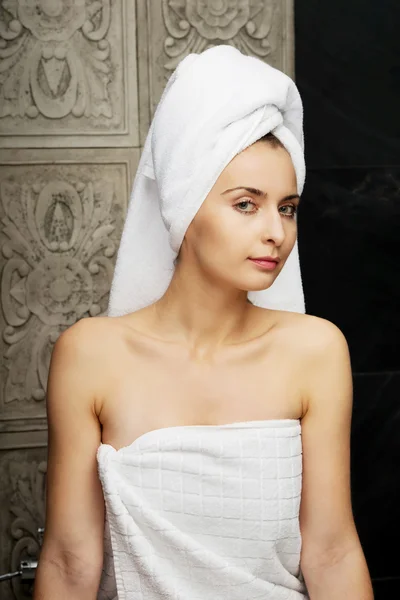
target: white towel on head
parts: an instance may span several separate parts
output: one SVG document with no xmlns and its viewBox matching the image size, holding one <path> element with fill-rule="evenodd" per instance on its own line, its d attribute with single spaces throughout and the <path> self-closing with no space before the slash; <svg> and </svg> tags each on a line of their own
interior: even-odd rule
<svg viewBox="0 0 400 600">
<path fill-rule="evenodd" d="M 109 299 L 108 316 L 120 316 L 152 304 L 164 294 L 173 276 L 175 259 L 188 227 L 222 171 L 237 154 L 269 132 L 273 132 L 289 152 L 296 172 L 298 193 L 302 193 L 305 175 L 302 102 L 296 86 L 288 76 L 257 58 L 243 54 L 232 46 L 218 45 L 198 54 L 190 54 L 181 61 L 167 82 L 150 127 L 136 174 L 120 244 Z M 305 308 L 297 241 L 282 270 L 269 289 L 249 292 L 248 297 L 257 306 L 305 313 Z"/>
</svg>

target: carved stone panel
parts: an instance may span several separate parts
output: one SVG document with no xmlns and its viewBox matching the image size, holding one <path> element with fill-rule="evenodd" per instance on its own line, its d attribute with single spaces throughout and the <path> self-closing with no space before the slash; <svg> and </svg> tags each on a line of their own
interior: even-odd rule
<svg viewBox="0 0 400 600">
<path fill-rule="evenodd" d="M 209 0 L 208 2 L 195 0 L 147 0 L 149 36 L 149 57 L 151 104 L 153 112 L 170 74 L 184 57 L 191 53 L 199 53 L 215 45 L 222 44 L 231 44 L 246 54 L 256 56 L 293 77 L 294 73 L 293 56 L 293 0 Z"/>
<path fill-rule="evenodd" d="M 113 146 L 118 139 L 118 145 L 138 146 L 137 84 L 136 67 L 136 0 L 36 0 L 0 0 L 0 137 L 1 146 L 86 146 L 90 135 L 90 145 Z"/>
<path fill-rule="evenodd" d="M 2 263 L 1 282 L 1 343 L 1 359 L 0 420 L 20 417 L 43 417 L 48 368 L 53 345 L 61 332 L 83 317 L 101 315 L 105 313 L 117 249 L 125 215 L 131 170 L 127 157 L 118 157 L 117 151 L 103 163 L 98 149 L 93 155 L 84 154 L 79 162 L 60 159 L 54 164 L 48 160 L 38 161 L 34 164 L 0 164 L 1 258 Z"/>
<path fill-rule="evenodd" d="M 37 560 L 40 548 L 40 534 L 37 529 L 44 527 L 45 504 L 46 450 L 42 449 L 20 450 L 0 453 L 0 479 L 1 483 L 0 492 L 0 574 L 13 573 L 20 570 L 21 561 L 32 560 Z M 30 598 L 33 582 L 32 578 L 24 580 L 20 577 L 16 577 L 8 581 L 0 582 L 0 600 L 9 600 Z"/>
</svg>

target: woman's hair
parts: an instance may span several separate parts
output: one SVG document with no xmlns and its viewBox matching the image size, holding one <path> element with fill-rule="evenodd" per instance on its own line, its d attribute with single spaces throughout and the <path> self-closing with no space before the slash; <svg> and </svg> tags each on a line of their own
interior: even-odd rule
<svg viewBox="0 0 400 600">
<path fill-rule="evenodd" d="M 284 147 L 281 141 L 271 132 L 269 132 L 263 136 L 258 140 L 256 141 L 263 141 L 268 143 L 272 145 L 271 146 L 275 148 L 280 147 L 284 148 Z"/>
<path fill-rule="evenodd" d="M 283 144 L 281 142 L 272 132 L 269 132 L 257 140 L 255 141 L 261 141 L 265 142 L 269 144 L 273 147 L 276 148 L 280 147 L 284 148 Z M 176 257 L 173 262 L 174 266 L 175 267 L 176 267 L 179 260 L 179 251 Z"/>
</svg>

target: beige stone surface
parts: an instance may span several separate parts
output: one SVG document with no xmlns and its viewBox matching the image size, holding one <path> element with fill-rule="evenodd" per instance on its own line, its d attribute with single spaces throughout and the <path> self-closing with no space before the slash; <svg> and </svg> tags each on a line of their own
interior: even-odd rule
<svg viewBox="0 0 400 600">
<path fill-rule="evenodd" d="M 89 135 L 93 146 L 138 145 L 137 73 L 136 68 L 136 13 L 134 0 L 31 0 L 0 0 L 3 17 L 0 34 L 0 141 L 3 146 L 22 147 L 33 146 L 37 147 L 86 146 Z"/>
</svg>

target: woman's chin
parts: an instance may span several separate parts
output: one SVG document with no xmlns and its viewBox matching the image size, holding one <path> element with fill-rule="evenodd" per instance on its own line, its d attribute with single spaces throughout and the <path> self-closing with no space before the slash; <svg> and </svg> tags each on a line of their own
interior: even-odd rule
<svg viewBox="0 0 400 600">
<path fill-rule="evenodd" d="M 258 281 L 257 283 L 252 282 L 251 285 L 249 282 L 245 287 L 241 288 L 249 292 L 253 292 L 262 291 L 268 289 L 274 282 L 276 278 L 274 275 L 274 277 L 270 276 L 270 281 L 266 281 L 265 277 L 263 282 Z"/>
<path fill-rule="evenodd" d="M 280 271 L 276 270 L 272 271 L 267 271 L 259 273 L 255 276 L 250 277 L 246 278 L 247 280 L 249 290 L 258 291 L 270 287 L 277 277 Z"/>
</svg>

